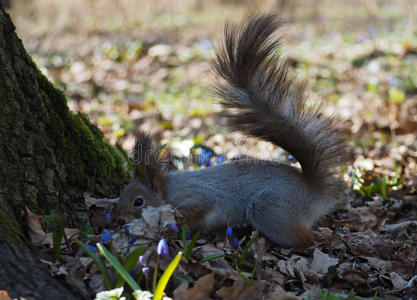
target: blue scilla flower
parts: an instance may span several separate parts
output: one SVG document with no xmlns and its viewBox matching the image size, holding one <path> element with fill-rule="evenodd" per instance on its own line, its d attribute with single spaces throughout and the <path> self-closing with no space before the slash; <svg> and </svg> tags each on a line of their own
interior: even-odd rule
<svg viewBox="0 0 417 300">
<path fill-rule="evenodd" d="M 224 154 L 220 154 L 215 160 L 215 164 L 218 165 L 219 165 L 226 161 L 226 158 Z"/>
<path fill-rule="evenodd" d="M 240 248 L 239 247 L 239 242 L 238 237 L 237 239 L 236 237 L 232 239 L 232 246 L 236 249 Z"/>
<path fill-rule="evenodd" d="M 167 242 L 166 239 L 162 238 L 159 242 L 157 247 L 157 251 L 158 255 L 169 255 L 169 247 Z"/>
<path fill-rule="evenodd" d="M 178 228 L 177 224 L 173 223 L 170 223 L 169 225 L 171 229 L 175 232 L 180 232 L 179 228 Z"/>
<path fill-rule="evenodd" d="M 228 226 L 226 230 L 226 234 L 229 236 L 232 236 L 233 232 L 232 227 L 230 226 Z"/>
<path fill-rule="evenodd" d="M 142 269 L 142 273 L 146 275 L 149 273 L 150 269 L 149 267 L 143 267 Z"/>
<path fill-rule="evenodd" d="M 391 77 L 389 80 L 390 85 L 394 87 L 398 87 L 400 82 L 398 78 L 394 76 L 395 77 Z"/>
<path fill-rule="evenodd" d="M 124 226 L 124 232 L 128 237 L 130 235 L 130 231 L 128 226 Z"/>
<path fill-rule="evenodd" d="M 191 239 L 191 232 L 188 228 L 186 231 L 186 239 L 189 240 Z"/>
<path fill-rule="evenodd" d="M 110 224 L 112 219 L 111 216 L 111 214 L 109 210 L 106 214 L 105 219 L 107 224 Z"/>
<path fill-rule="evenodd" d="M 204 166 L 209 167 L 210 165 L 210 160 L 213 153 L 204 149 L 203 150 L 199 157 L 199 162 L 200 166 Z"/>
<path fill-rule="evenodd" d="M 87 245 L 86 247 L 88 251 L 93 252 L 97 252 L 97 248 L 95 246 L 91 245 Z"/>
<path fill-rule="evenodd" d="M 138 237 L 135 235 L 131 237 L 128 243 L 130 244 L 128 245 L 133 245 L 137 239 Z"/>
<path fill-rule="evenodd" d="M 101 238 L 101 242 L 104 244 L 106 244 L 110 239 L 111 235 L 110 231 L 106 231 L 102 236 Z"/>
<path fill-rule="evenodd" d="M 143 264 L 141 265 L 146 266 L 147 265 L 147 261 L 145 256 L 140 256 L 139 259 L 140 264 Z"/>
</svg>

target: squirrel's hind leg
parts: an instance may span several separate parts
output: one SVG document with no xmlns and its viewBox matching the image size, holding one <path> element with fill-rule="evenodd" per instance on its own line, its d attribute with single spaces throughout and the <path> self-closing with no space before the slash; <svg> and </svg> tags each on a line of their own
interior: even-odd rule
<svg viewBox="0 0 417 300">
<path fill-rule="evenodd" d="M 274 206 L 274 201 L 270 194 L 266 194 L 259 197 L 248 206 L 246 213 L 247 221 L 270 240 L 282 247 L 287 248 L 291 248 L 304 249 L 313 244 L 313 236 L 309 228 L 305 225 L 297 217 L 292 215 L 290 211 L 285 207 L 280 207 Z"/>
</svg>

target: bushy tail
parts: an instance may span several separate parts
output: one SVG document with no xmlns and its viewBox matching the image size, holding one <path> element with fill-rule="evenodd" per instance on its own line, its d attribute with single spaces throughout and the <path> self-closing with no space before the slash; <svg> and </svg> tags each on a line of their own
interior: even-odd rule
<svg viewBox="0 0 417 300">
<path fill-rule="evenodd" d="M 305 83 L 295 79 L 287 64 L 280 60 L 279 49 L 281 41 L 275 34 L 284 22 L 275 15 L 271 14 L 258 17 L 252 17 L 241 27 L 227 25 L 224 32 L 224 39 L 216 51 L 212 64 L 216 73 L 225 79 L 225 83 L 216 85 L 214 88 L 223 106 L 237 110 L 237 114 L 229 114 L 228 121 L 232 129 L 241 131 L 249 135 L 269 141 L 281 147 L 293 155 L 302 166 L 302 171 L 307 179 L 317 179 L 322 183 L 332 183 L 331 179 L 335 168 L 344 159 L 342 141 L 343 136 L 337 129 L 336 118 L 325 118 L 320 111 L 320 103 L 306 104 L 307 96 L 305 90 Z"/>
</svg>

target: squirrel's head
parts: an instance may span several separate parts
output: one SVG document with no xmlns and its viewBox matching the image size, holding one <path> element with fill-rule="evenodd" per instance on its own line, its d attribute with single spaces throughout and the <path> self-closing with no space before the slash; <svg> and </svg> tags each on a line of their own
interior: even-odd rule
<svg viewBox="0 0 417 300">
<path fill-rule="evenodd" d="M 168 170 L 173 168 L 173 164 L 169 157 L 168 152 L 162 147 L 154 147 L 148 134 L 140 131 L 137 136 L 135 144 L 134 150 L 131 156 L 131 160 L 134 166 L 134 177 L 125 188 L 119 200 L 117 207 L 117 215 L 127 215 L 134 205 L 141 206 L 146 205 L 157 206 L 162 203 L 165 197 L 165 174 Z"/>
</svg>

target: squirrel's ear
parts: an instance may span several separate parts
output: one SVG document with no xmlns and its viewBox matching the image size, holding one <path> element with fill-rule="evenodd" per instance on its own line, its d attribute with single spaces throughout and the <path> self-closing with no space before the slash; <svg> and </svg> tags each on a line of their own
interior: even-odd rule
<svg viewBox="0 0 417 300">
<path fill-rule="evenodd" d="M 152 142 L 150 136 L 146 133 L 142 131 L 140 131 L 137 133 L 134 150 L 132 154 L 132 160 L 135 165 L 141 164 L 144 165 L 151 155 L 152 149 Z"/>
<path fill-rule="evenodd" d="M 146 169 L 152 159 L 153 152 L 152 149 L 152 142 L 150 136 L 143 131 L 139 131 L 137 134 L 134 148 L 133 152 L 131 156 L 132 162 L 135 167 L 135 175 L 143 185 L 150 186 L 150 180 Z"/>
</svg>

